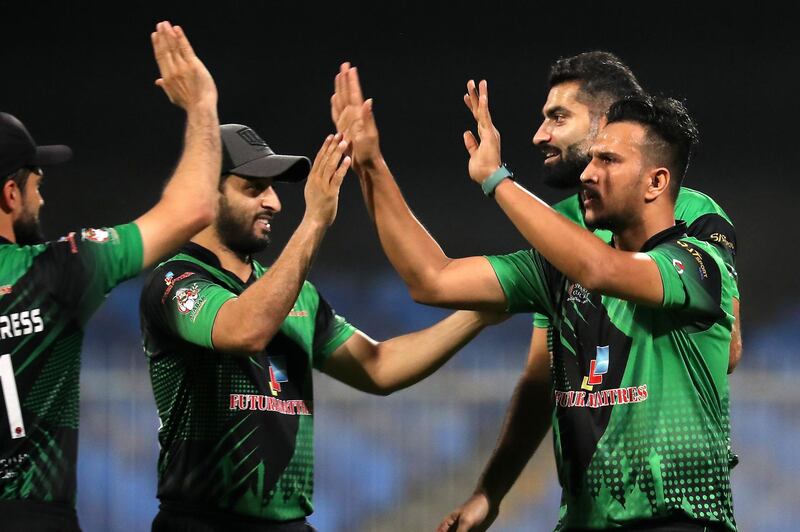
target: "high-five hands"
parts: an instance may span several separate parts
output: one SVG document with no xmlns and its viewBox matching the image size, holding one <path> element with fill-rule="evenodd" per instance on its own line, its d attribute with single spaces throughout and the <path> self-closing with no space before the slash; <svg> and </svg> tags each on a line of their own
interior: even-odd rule
<svg viewBox="0 0 800 532">
<path fill-rule="evenodd" d="M 364 100 L 362 91 L 356 67 L 351 67 L 350 63 L 346 62 L 340 66 L 340 70 L 335 79 L 335 91 L 331 98 L 331 110 L 332 118 L 338 132 L 343 134 L 345 140 L 351 143 L 353 162 L 353 166 L 357 168 L 373 164 L 381 158 L 378 131 L 372 111 L 372 99 Z"/>
<path fill-rule="evenodd" d="M 156 31 L 151 34 L 152 45 L 161 76 L 155 83 L 163 89 L 171 102 L 187 111 L 195 105 L 210 105 L 215 107 L 217 103 L 217 90 L 213 79 L 206 67 L 195 54 L 193 49 L 180 26 L 172 26 L 167 20 L 157 24 Z"/>
<path fill-rule="evenodd" d="M 470 156 L 468 168 L 471 179 L 481 184 L 501 166 L 501 156 L 500 135 L 497 129 L 493 125 L 489 111 L 487 81 L 481 80 L 477 91 L 474 80 L 470 80 L 467 84 L 467 92 L 464 96 L 464 102 L 471 112 L 477 123 L 479 142 L 471 131 L 466 131 L 463 135 L 465 146 Z"/>
<path fill-rule="evenodd" d="M 351 162 L 351 158 L 344 155 L 348 147 L 347 141 L 342 140 L 342 135 L 338 133 L 334 135 L 328 135 L 322 145 L 315 158 L 305 186 L 304 193 L 306 205 L 306 216 L 326 226 L 330 226 L 334 221 L 337 213 L 340 187 Z"/>
</svg>

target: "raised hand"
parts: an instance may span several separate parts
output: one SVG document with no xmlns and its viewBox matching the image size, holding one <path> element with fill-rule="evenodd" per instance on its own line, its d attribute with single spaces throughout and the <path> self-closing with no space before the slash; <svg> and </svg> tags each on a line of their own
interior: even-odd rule
<svg viewBox="0 0 800 532">
<path fill-rule="evenodd" d="M 494 521 L 498 514 L 498 510 L 490 506 L 488 499 L 483 493 L 477 493 L 472 496 L 462 505 L 445 517 L 438 527 L 436 532 L 482 532 L 488 529 Z"/>
<path fill-rule="evenodd" d="M 364 100 L 357 69 L 346 62 L 340 66 L 340 70 L 335 79 L 335 91 L 331 98 L 331 110 L 332 118 L 338 132 L 343 134 L 345 140 L 352 144 L 353 165 L 357 167 L 374 163 L 381 158 L 378 131 L 372 111 L 372 99 Z"/>
<path fill-rule="evenodd" d="M 351 157 L 343 156 L 349 144 L 342 140 L 341 132 L 327 137 L 317 154 L 308 177 L 304 192 L 306 207 L 306 216 L 326 225 L 331 225 L 335 219 L 337 212 L 340 187 L 351 162 Z"/>
<path fill-rule="evenodd" d="M 187 111 L 195 105 L 209 105 L 216 106 L 217 100 L 217 90 L 213 79 L 205 66 L 195 54 L 193 49 L 180 26 L 172 26 L 167 20 L 157 24 L 156 31 L 151 34 L 152 45 L 161 76 L 155 83 L 164 90 L 171 102 Z"/>
<path fill-rule="evenodd" d="M 481 80 L 477 91 L 474 80 L 470 80 L 467 84 L 467 92 L 464 96 L 464 102 L 471 112 L 477 123 L 479 143 L 471 131 L 466 131 L 463 135 L 465 146 L 470 155 L 469 166 L 469 173 L 471 178 L 478 183 L 481 183 L 497 170 L 501 164 L 500 134 L 494 126 L 489 112 L 488 99 L 488 86 L 485 80 Z"/>
</svg>

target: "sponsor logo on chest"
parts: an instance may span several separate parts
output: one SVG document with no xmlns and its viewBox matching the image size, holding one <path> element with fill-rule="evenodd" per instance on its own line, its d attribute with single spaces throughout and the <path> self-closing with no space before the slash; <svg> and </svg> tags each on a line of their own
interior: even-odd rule
<svg viewBox="0 0 800 532">
<path fill-rule="evenodd" d="M 554 390 L 555 405 L 562 408 L 598 408 L 620 404 L 639 403 L 648 399 L 647 384 L 621 388 L 614 388 L 595 391 L 595 387 L 602 386 L 604 377 L 608 374 L 611 362 L 610 346 L 596 346 L 596 358 L 591 360 L 588 375 L 583 376 L 580 391 L 566 391 Z"/>
</svg>

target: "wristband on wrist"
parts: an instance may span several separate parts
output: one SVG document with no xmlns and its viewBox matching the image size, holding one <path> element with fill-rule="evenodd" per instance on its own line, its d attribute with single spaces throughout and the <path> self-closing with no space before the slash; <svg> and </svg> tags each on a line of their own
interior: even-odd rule
<svg viewBox="0 0 800 532">
<path fill-rule="evenodd" d="M 484 181 L 481 185 L 483 191 L 486 196 L 493 197 L 496 188 L 500 182 L 507 178 L 513 179 L 513 173 L 507 168 L 505 164 L 501 164 L 501 166 Z"/>
</svg>

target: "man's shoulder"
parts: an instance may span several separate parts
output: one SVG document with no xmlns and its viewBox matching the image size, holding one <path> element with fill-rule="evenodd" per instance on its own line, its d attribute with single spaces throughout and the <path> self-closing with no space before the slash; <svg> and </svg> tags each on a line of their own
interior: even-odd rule
<svg viewBox="0 0 800 532">
<path fill-rule="evenodd" d="M 675 205 L 675 215 L 677 219 L 684 220 L 689 226 L 702 216 L 709 215 L 717 215 L 725 219 L 728 223 L 732 223 L 730 218 L 718 203 L 713 198 L 706 194 L 697 190 L 686 187 L 681 187 Z"/>
<path fill-rule="evenodd" d="M 652 251 L 663 254 L 670 258 L 673 266 L 681 276 L 691 267 L 691 277 L 698 276 L 701 281 L 710 281 L 716 284 L 723 284 L 729 281 L 729 276 L 721 274 L 727 271 L 725 264 L 725 259 L 720 248 L 704 240 L 691 236 L 684 235 L 676 239 L 664 242 L 654 247 Z"/>
</svg>

